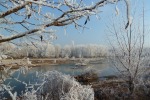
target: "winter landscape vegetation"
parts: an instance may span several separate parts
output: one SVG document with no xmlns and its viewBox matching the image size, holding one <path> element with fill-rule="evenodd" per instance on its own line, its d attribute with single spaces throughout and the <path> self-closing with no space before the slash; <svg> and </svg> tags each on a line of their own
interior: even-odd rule
<svg viewBox="0 0 150 100">
<path fill-rule="evenodd" d="M 150 66 L 149 27 L 150 23 L 149 14 L 150 16 L 149 0 L 0 0 L 0 100 L 150 100 Z"/>
</svg>

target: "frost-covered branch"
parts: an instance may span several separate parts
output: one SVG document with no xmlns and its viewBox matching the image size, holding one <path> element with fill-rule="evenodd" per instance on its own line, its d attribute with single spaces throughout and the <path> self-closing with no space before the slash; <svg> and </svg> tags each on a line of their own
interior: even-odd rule
<svg viewBox="0 0 150 100">
<path fill-rule="evenodd" d="M 16 7 L 12 8 L 7 11 L 0 14 L 0 18 L 2 18 L 16 12 L 22 9 L 31 2 L 27 2 L 23 4 Z"/>
<path fill-rule="evenodd" d="M 101 7 L 109 3 L 119 2 L 117 1 L 119 0 L 103 0 L 96 2 L 92 4 L 86 5 L 85 4 L 82 0 L 77 1 L 73 0 L 56 1 L 46 0 L 39 0 L 41 1 L 33 0 L 18 0 L 20 1 L 12 0 L 11 0 L 4 1 L 0 1 L 0 7 L 4 8 L 1 10 L 0 17 L 0 22 L 1 26 L 0 29 L 2 29 L 2 34 L 3 34 L 7 31 L 10 35 L 7 37 L 2 37 L 2 39 L 0 39 L 0 43 L 4 42 L 9 41 L 23 37 L 33 33 L 37 33 L 40 31 L 44 33 L 42 30 L 47 30 L 53 26 L 65 26 L 70 24 L 74 24 L 76 28 L 77 26 L 82 27 L 77 21 L 82 18 L 89 18 L 90 15 L 95 15 L 99 13 L 99 7 Z M 59 12 L 59 14 L 55 13 L 47 12 L 45 12 L 46 9 L 55 10 L 53 11 Z M 18 29 L 17 28 L 18 26 L 22 28 Z M 18 20 L 14 18 L 19 18 L 19 20 Z M 64 8 L 67 7 L 67 9 Z"/>
<path fill-rule="evenodd" d="M 133 19 L 131 15 L 131 11 L 130 4 L 130 0 L 124 0 L 126 4 L 126 10 L 127 14 L 126 12 L 127 18 L 127 25 L 126 23 L 125 29 L 127 29 L 129 25 L 130 26 L 132 23 L 132 21 Z"/>
<path fill-rule="evenodd" d="M 17 94 L 17 92 L 16 92 L 13 94 L 11 90 L 12 89 L 9 89 L 6 85 L 2 84 L 3 88 L 8 92 L 12 99 L 12 100 L 16 100 Z M 10 88 L 11 88 L 11 87 L 10 86 Z"/>
</svg>

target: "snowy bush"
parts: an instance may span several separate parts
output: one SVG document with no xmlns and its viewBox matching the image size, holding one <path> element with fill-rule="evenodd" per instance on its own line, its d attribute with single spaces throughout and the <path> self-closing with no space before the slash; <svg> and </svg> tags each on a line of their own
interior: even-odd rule
<svg viewBox="0 0 150 100">
<path fill-rule="evenodd" d="M 32 92 L 28 91 L 24 94 L 23 95 L 21 99 L 20 98 L 17 100 L 37 100 L 37 95 L 33 92 L 35 91 L 30 91 Z"/>
<path fill-rule="evenodd" d="M 22 94 L 18 96 L 17 94 L 19 94 L 16 92 L 11 91 L 14 89 L 12 87 L 4 84 L 2 86 L 8 93 L 12 99 L 13 100 L 94 100 L 94 90 L 90 87 L 92 86 L 86 85 L 82 85 L 79 83 L 72 77 L 68 75 L 66 75 L 56 71 L 49 71 L 45 73 L 35 73 L 38 75 L 36 75 L 39 80 L 38 82 L 34 83 L 24 83 L 24 84 L 26 89 L 25 90 L 25 94 L 23 91 Z M 23 83 L 24 82 L 22 82 L 18 80 L 18 82 L 19 82 Z M 1 97 L 2 95 L 2 94 L 0 95 Z M 9 99 L 11 98 L 6 98 Z M 2 89 L 1 91 L 3 91 Z M 2 98 L 4 98 L 3 96 Z"/>
<path fill-rule="evenodd" d="M 41 100 L 45 98 L 47 98 L 49 100 L 94 100 L 94 93 L 92 88 L 90 87 L 92 86 L 83 86 L 75 80 L 75 79 L 68 75 L 65 75 L 56 71 L 50 71 L 46 73 L 45 81 L 45 85 L 44 83 L 42 90 L 40 92 L 38 99 Z M 42 96 L 40 95 L 41 93 L 42 95 Z"/>
</svg>

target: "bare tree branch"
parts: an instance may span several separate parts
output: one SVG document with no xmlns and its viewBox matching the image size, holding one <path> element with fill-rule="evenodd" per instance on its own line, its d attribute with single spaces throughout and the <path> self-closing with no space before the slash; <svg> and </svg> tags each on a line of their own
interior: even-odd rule
<svg viewBox="0 0 150 100">
<path fill-rule="evenodd" d="M 9 10 L 0 14 L 0 18 L 2 18 L 16 12 L 22 9 L 27 5 L 31 3 L 29 2 L 27 2 L 23 4 Z"/>
<path fill-rule="evenodd" d="M 18 24 L 27 30 L 26 32 L 17 32 L 18 34 L 12 36 L 5 38 L 3 37 L 0 41 L 0 43 L 4 42 L 9 41 L 20 38 L 25 36 L 36 32 L 41 31 L 41 26 L 44 29 L 49 27 L 52 26 L 63 26 L 68 25 L 74 22 L 75 26 L 78 25 L 75 21 L 81 19 L 83 17 L 87 18 L 86 16 L 92 15 L 97 13 L 98 8 L 103 6 L 108 3 L 112 3 L 110 1 L 106 0 L 101 0 L 93 5 L 85 7 L 84 8 L 81 4 L 81 1 L 79 5 L 78 4 L 78 8 L 75 9 L 74 5 L 72 5 L 67 2 L 61 3 L 63 2 L 58 3 L 57 2 L 58 6 L 55 4 L 51 3 L 51 2 L 47 4 L 47 2 L 43 1 L 44 2 L 32 1 L 27 1 L 19 5 L 20 3 L 15 1 L 15 2 L 17 5 L 16 7 L 12 8 L 11 8 L 7 11 L 4 12 L 0 14 L 0 18 L 5 18 L 3 17 L 9 16 L 14 13 L 15 13 L 17 17 L 24 17 L 22 16 L 26 17 L 22 19 L 22 21 L 17 22 L 5 19 L 5 21 L 0 22 L 3 24 L 13 25 Z M 61 15 L 55 18 L 45 17 L 47 16 L 46 14 L 44 15 L 38 11 L 32 8 L 39 7 L 41 4 L 41 6 L 45 6 L 61 11 L 62 13 Z M 35 16 L 35 19 L 33 20 L 41 20 L 39 19 L 33 14 L 30 13 L 32 12 L 31 11 L 35 12 L 35 14 L 43 15 L 41 16 L 47 20 L 50 20 L 48 24 L 47 24 L 41 22 L 41 24 L 33 23 L 27 20 L 32 17 L 29 16 Z M 67 6 L 71 9 L 64 11 L 59 8 L 59 4 Z M 24 10 L 28 13 L 27 11 L 30 10 L 29 12 L 30 14 L 24 14 L 18 13 L 21 9 L 26 8 L 24 7 L 28 7 Z M 40 29 L 37 28 L 33 29 L 29 28 L 31 27 L 26 27 L 27 24 L 40 27 Z M 5 26 L 2 26 L 2 29 L 6 29 Z M 10 26 L 10 29 L 8 30 L 13 30 Z M 33 6 L 33 3 L 35 7 L 31 7 Z M 29 5 L 30 3 L 30 6 L 25 6 L 28 5 Z M 13 31 L 14 32 L 18 30 Z M 117 2 L 116 0 L 115 2 Z"/>
</svg>

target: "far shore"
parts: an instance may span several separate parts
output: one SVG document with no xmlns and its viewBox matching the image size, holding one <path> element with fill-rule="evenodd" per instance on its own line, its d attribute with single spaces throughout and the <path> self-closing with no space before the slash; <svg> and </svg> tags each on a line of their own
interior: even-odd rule
<svg viewBox="0 0 150 100">
<path fill-rule="evenodd" d="M 101 60 L 105 58 L 31 58 L 28 60 L 25 58 L 21 59 L 9 59 L 1 60 L 1 62 L 0 66 L 8 67 L 12 67 L 12 69 L 15 69 L 20 67 L 21 66 L 37 67 L 39 66 L 46 65 L 53 65 L 66 64 L 79 62 L 81 60 L 85 60 L 90 61 Z"/>
</svg>

